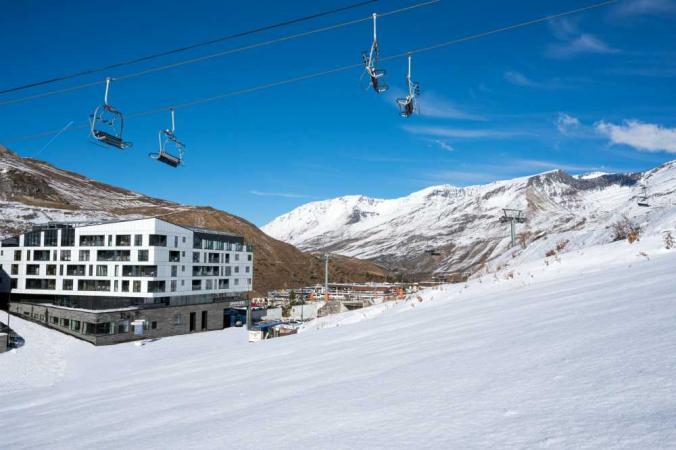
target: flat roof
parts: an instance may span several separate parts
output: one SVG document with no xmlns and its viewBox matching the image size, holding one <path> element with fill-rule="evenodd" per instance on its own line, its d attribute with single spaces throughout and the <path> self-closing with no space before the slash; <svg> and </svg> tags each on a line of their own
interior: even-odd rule
<svg viewBox="0 0 676 450">
<path fill-rule="evenodd" d="M 164 219 L 160 216 L 151 216 L 132 219 L 107 220 L 78 221 L 69 222 L 65 221 L 55 221 L 42 224 L 36 224 L 30 230 L 20 234 L 24 234 L 33 231 L 44 231 L 50 229 L 75 228 L 80 228 L 92 226 L 112 224 L 137 221 L 142 220 L 155 219 L 179 227 L 186 229 L 195 233 L 207 234 L 238 238 L 243 238 L 243 236 L 236 234 L 223 231 L 204 228 L 187 226 L 175 223 Z"/>
</svg>

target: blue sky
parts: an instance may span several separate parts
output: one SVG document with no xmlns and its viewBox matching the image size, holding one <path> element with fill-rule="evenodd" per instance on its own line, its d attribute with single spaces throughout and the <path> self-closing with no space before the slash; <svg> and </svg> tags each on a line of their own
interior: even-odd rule
<svg viewBox="0 0 676 450">
<path fill-rule="evenodd" d="M 102 98 L 102 86 L 24 103 L 0 106 L 0 141 L 24 156 L 34 156 L 102 181 L 179 202 L 218 207 L 260 225 L 304 202 L 350 194 L 394 198 L 434 184 L 476 184 L 560 168 L 571 172 L 644 170 L 676 157 L 676 2 L 669 0 L 625 0 L 611 7 L 414 56 L 413 75 L 421 84 L 421 115 L 400 119 L 393 100 L 404 89 L 405 59 L 385 62 L 391 92 L 379 96 L 365 88 L 359 69 L 177 110 L 177 135 L 187 144 L 186 167 L 172 169 L 146 158 L 157 147 L 157 130 L 167 126 L 168 112 L 128 120 L 125 138 L 135 142 L 125 153 L 91 144 L 84 129 L 69 129 L 41 151 L 51 137 L 16 142 L 19 137 L 84 121 Z M 43 2 L 5 2 L 0 20 L 1 89 L 159 51 L 351 3 L 347 0 L 235 2 L 194 1 Z M 110 103 L 129 114 L 359 62 L 360 52 L 370 47 L 370 23 L 361 24 L 112 84 Z M 594 1 L 442 1 L 438 4 L 379 20 L 379 43 L 384 56 L 582 6 Z M 398 8 L 416 1 L 382 0 L 373 5 L 144 64 L 111 71 L 111 76 L 344 21 Z M 50 86 L 54 88 L 103 79 L 104 73 Z M 50 89 L 40 88 L 0 96 L 4 100 Z"/>
</svg>

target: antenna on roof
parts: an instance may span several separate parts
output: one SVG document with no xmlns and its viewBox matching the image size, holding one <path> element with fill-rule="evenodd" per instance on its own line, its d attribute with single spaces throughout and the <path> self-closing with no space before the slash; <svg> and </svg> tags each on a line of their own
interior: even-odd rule
<svg viewBox="0 0 676 450">
<path fill-rule="evenodd" d="M 522 210 L 505 208 L 507 209 L 503 209 L 503 215 L 500 219 L 500 223 L 510 223 L 511 235 L 511 249 L 516 245 L 516 223 L 522 223 L 526 222 L 526 218 Z"/>
</svg>

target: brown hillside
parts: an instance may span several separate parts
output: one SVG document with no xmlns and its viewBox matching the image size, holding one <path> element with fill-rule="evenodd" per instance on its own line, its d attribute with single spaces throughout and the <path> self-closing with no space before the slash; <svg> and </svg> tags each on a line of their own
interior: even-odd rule
<svg viewBox="0 0 676 450">
<path fill-rule="evenodd" d="M 145 217 L 156 216 L 177 224 L 202 227 L 239 234 L 254 246 L 254 288 L 257 295 L 265 294 L 270 289 L 301 286 L 324 281 L 323 262 L 319 256 L 303 252 L 293 246 L 269 237 L 253 224 L 241 218 L 210 207 L 188 206 L 150 197 L 96 181 L 72 172 L 59 169 L 43 161 L 20 157 L 0 145 L 0 200 L 8 203 L 0 203 L 0 235 L 5 235 L 30 228 L 33 224 L 53 220 L 82 220 L 83 214 L 89 220 L 109 220 L 118 218 Z M 384 280 L 389 272 L 374 263 L 338 256 L 330 264 L 330 279 L 336 281 L 351 281 Z"/>
</svg>

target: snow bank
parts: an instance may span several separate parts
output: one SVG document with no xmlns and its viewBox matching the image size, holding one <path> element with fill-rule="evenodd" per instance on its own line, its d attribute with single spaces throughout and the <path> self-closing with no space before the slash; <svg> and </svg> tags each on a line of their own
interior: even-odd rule
<svg viewBox="0 0 676 450">
<path fill-rule="evenodd" d="M 463 284 L 426 291 L 406 302 L 383 304 L 326 321 L 340 326 L 315 321 L 301 334 L 253 344 L 246 343 L 246 333 L 240 329 L 163 339 L 143 346 L 128 344 L 98 348 L 17 319 L 12 323 L 26 339 L 26 347 L 17 353 L 0 355 L 0 420 L 5 448 L 256 448 L 271 446 L 278 448 L 670 448 L 676 440 L 676 300 L 676 251 L 661 249 L 657 238 L 632 245 L 622 242 L 565 253 L 545 264 L 540 257 Z M 43 357 L 52 347 L 59 349 L 56 358 Z M 38 378 L 26 377 L 31 372 L 43 372 Z"/>
</svg>

